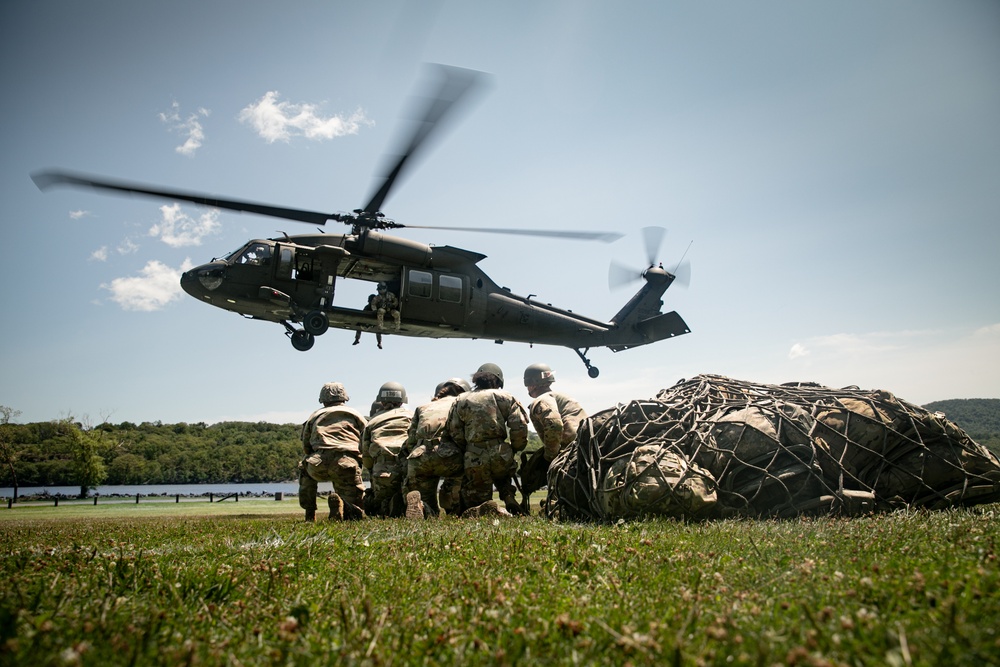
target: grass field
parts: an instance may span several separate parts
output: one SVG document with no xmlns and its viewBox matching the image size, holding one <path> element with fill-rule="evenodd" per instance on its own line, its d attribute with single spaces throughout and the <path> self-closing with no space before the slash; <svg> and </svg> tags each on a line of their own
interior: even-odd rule
<svg viewBox="0 0 1000 667">
<path fill-rule="evenodd" d="M 603 525 L 553 524 L 537 517 L 413 522 L 402 520 L 305 524 L 294 500 L 242 500 L 238 503 L 144 503 L 0 509 L 3 591 L 0 606 L 0 663 L 29 665 L 232 664 L 451 664 L 1000 665 L 1000 505 L 944 512 L 897 513 L 869 518 L 685 523 L 659 520 Z"/>
</svg>

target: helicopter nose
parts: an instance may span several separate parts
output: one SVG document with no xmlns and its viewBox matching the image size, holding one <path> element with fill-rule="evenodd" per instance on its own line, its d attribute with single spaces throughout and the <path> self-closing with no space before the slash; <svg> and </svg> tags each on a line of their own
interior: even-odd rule
<svg viewBox="0 0 1000 667">
<path fill-rule="evenodd" d="M 224 276 L 224 267 L 214 263 L 199 266 L 183 273 L 180 280 L 181 288 L 190 295 L 199 298 L 208 298 L 210 293 L 222 284 Z"/>
</svg>

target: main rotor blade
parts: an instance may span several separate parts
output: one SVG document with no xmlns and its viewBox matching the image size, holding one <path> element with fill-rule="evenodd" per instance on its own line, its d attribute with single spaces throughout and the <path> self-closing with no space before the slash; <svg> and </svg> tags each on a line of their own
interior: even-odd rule
<svg viewBox="0 0 1000 667">
<path fill-rule="evenodd" d="M 521 229 L 484 228 L 404 225 L 398 225 L 398 227 L 412 229 L 423 229 L 474 232 L 555 238 L 602 241 L 607 243 L 612 242 L 622 237 L 622 234 L 611 232 L 595 232 Z"/>
<path fill-rule="evenodd" d="M 473 70 L 441 65 L 436 65 L 433 70 L 442 78 L 436 90 L 427 100 L 427 106 L 417 122 L 414 132 L 405 148 L 390 168 L 385 171 L 382 184 L 362 210 L 366 213 L 372 214 L 380 211 L 394 184 L 404 170 L 409 161 L 464 97 L 480 82 L 487 76 L 483 73 Z"/>
<path fill-rule="evenodd" d="M 660 246 L 666 233 L 666 228 L 650 226 L 642 229 L 648 262 L 648 266 L 654 266 L 659 253 Z"/>
<path fill-rule="evenodd" d="M 180 200 L 215 208 L 219 208 L 268 216 L 320 225 L 324 225 L 329 220 L 341 220 L 341 215 L 266 205 L 253 202 L 217 198 L 206 194 L 165 189 L 143 184 L 106 179 L 89 175 L 56 170 L 45 170 L 31 174 L 32 179 L 40 190 L 62 185 L 105 190 L 128 194 L 136 194 L 164 200 Z"/>
</svg>

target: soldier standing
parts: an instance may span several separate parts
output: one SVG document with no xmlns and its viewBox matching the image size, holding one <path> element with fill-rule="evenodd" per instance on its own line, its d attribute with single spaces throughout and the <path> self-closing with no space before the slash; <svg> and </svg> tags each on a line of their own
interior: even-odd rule
<svg viewBox="0 0 1000 667">
<path fill-rule="evenodd" d="M 301 436 L 305 458 L 299 465 L 299 504 L 305 511 L 305 521 L 314 521 L 317 507 L 317 490 L 319 481 L 332 481 L 334 490 L 328 497 L 331 519 L 364 519 L 362 508 L 364 489 L 361 472 L 360 449 L 361 435 L 366 425 L 366 418 L 355 410 L 344 404 L 350 399 L 343 384 L 333 381 L 322 386 L 319 398 L 324 407 L 314 412 L 303 425 Z"/>
<path fill-rule="evenodd" d="M 449 435 L 459 447 L 464 449 L 464 471 L 461 492 L 462 508 L 466 511 L 492 502 L 493 485 L 497 486 L 498 494 L 510 513 L 520 513 L 520 508 L 516 502 L 512 478 L 516 471 L 514 453 L 523 450 L 527 443 L 527 419 L 524 408 L 514 396 L 503 390 L 503 372 L 496 364 L 488 363 L 482 365 L 472 377 L 474 391 L 463 394 L 457 398 L 448 416 L 447 429 Z"/>
<path fill-rule="evenodd" d="M 379 390 L 378 399 L 383 409 L 372 417 L 362 433 L 360 450 L 364 467 L 370 471 L 371 487 L 365 499 L 365 508 L 368 514 L 386 517 L 403 515 L 404 510 L 401 486 L 404 469 L 397 458 L 400 448 L 406 440 L 413 414 L 402 405 L 407 402 L 406 389 L 398 382 L 386 382 Z"/>
<path fill-rule="evenodd" d="M 543 445 L 529 457 L 522 454 L 521 476 L 523 493 L 526 501 L 531 492 L 547 484 L 547 470 L 552 461 L 563 448 L 575 439 L 580 422 L 587 418 L 587 414 L 575 400 L 561 393 L 552 391 L 551 387 L 555 379 L 554 373 L 547 364 L 537 363 L 527 367 L 524 372 L 524 384 L 530 397 L 534 399 L 527 410 L 532 424 Z"/>
<path fill-rule="evenodd" d="M 448 414 L 457 396 L 470 390 L 469 384 L 461 378 L 453 378 L 438 384 L 431 402 L 416 408 L 408 433 L 407 440 L 400 452 L 400 460 L 405 462 L 406 470 L 402 490 L 406 503 L 406 516 L 413 519 L 439 516 L 441 507 L 449 514 L 458 513 L 460 505 L 459 495 L 464 466 L 462 450 L 446 435 L 445 428 Z M 443 477 L 445 481 L 440 487 L 440 504 L 438 500 L 438 486 Z"/>
</svg>

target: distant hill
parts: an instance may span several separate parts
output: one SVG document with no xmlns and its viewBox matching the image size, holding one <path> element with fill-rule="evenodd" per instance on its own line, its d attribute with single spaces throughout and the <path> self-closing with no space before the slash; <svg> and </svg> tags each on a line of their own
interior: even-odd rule
<svg viewBox="0 0 1000 667">
<path fill-rule="evenodd" d="M 943 412 L 949 420 L 955 423 L 964 430 L 975 440 L 1000 456 L 1000 399 L 952 399 L 929 403 L 922 407 L 934 412 Z"/>
</svg>

